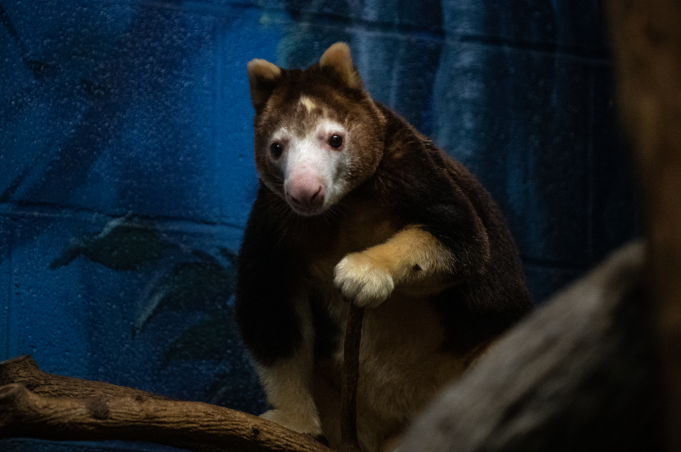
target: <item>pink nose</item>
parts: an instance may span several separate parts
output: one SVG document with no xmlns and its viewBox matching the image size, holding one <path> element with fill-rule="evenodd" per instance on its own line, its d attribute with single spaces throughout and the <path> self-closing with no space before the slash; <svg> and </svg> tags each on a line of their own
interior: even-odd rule
<svg viewBox="0 0 681 452">
<path fill-rule="evenodd" d="M 323 185 L 318 178 L 310 175 L 302 175 L 292 178 L 289 182 L 287 189 L 287 199 L 293 208 L 300 213 L 308 214 L 313 213 L 321 208 L 324 202 L 325 191 Z"/>
</svg>

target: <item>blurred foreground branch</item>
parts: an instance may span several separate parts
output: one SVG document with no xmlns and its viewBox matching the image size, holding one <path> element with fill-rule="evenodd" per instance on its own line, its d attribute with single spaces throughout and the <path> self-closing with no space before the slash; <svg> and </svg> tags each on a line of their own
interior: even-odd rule
<svg viewBox="0 0 681 452">
<path fill-rule="evenodd" d="M 403 450 L 416 452 L 473 451 L 498 452 L 551 452 L 658 451 L 661 443 L 658 427 L 661 422 L 654 345 L 650 335 L 648 307 L 646 297 L 644 246 L 640 243 L 624 247 L 587 276 L 557 295 L 497 342 L 460 381 L 451 386 L 426 411 L 408 433 L 402 446 Z"/>
</svg>

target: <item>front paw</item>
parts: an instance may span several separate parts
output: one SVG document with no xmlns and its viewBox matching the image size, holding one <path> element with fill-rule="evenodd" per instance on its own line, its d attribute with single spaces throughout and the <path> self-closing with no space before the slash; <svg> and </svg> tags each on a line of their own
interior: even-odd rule
<svg viewBox="0 0 681 452">
<path fill-rule="evenodd" d="M 316 419 L 309 419 L 299 413 L 291 412 L 287 412 L 283 410 L 273 409 L 261 414 L 260 417 L 274 422 L 294 431 L 305 434 L 309 434 L 316 438 L 323 436 L 322 430 L 319 421 Z"/>
<path fill-rule="evenodd" d="M 335 267 L 334 284 L 348 300 L 353 300 L 357 306 L 375 308 L 388 298 L 394 289 L 394 282 L 390 273 L 374 263 L 372 259 L 361 253 L 352 253 L 343 258 Z"/>
</svg>

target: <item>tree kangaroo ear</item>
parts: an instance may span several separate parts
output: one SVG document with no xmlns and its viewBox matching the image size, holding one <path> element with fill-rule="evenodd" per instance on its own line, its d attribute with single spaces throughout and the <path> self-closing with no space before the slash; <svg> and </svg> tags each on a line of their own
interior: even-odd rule
<svg viewBox="0 0 681 452">
<path fill-rule="evenodd" d="M 358 72 L 355 68 L 352 59 L 349 46 L 343 42 L 338 42 L 329 47 L 322 56 L 319 61 L 320 67 L 330 66 L 339 72 L 345 82 L 349 87 L 357 89 L 363 89 L 363 84 Z"/>
<path fill-rule="evenodd" d="M 263 59 L 253 59 L 247 65 L 247 71 L 249 80 L 251 99 L 254 107 L 256 111 L 260 111 L 264 106 L 281 80 L 283 72 L 281 68 Z"/>
</svg>

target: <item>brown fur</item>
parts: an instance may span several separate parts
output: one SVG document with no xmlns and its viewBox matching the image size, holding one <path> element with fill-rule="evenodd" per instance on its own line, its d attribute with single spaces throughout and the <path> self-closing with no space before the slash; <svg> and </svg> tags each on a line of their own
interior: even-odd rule
<svg viewBox="0 0 681 452">
<path fill-rule="evenodd" d="M 319 64 L 305 71 L 280 69 L 259 59 L 249 64 L 249 77 L 255 110 L 255 160 L 262 183 L 245 232 L 241 253 L 236 302 L 238 325 L 274 408 L 264 416 L 298 431 L 325 435 L 335 447 L 339 442 L 340 376 L 343 355 L 339 332 L 345 327 L 349 299 L 367 308 L 363 325 L 358 394 L 358 425 L 360 440 L 368 451 L 390 448 L 408 422 L 446 382 L 461 375 L 495 337 L 532 309 L 515 247 L 495 203 L 467 170 L 444 154 L 403 120 L 376 102 L 364 91 L 346 45 L 335 44 L 322 57 Z M 268 153 L 273 134 L 285 128 L 287 137 L 306 138 L 320 121 L 330 121 L 346 130 L 343 147 L 337 151 L 320 149 L 334 159 L 343 157 L 342 199 L 317 215 L 301 216 L 292 211 L 287 200 L 282 162 Z M 282 138 L 285 153 L 292 145 Z"/>
<path fill-rule="evenodd" d="M 363 84 L 359 75 L 355 69 L 351 59 L 347 57 L 350 53 L 350 49 L 346 43 L 339 42 L 331 46 L 322 56 L 319 62 L 319 66 L 323 67 L 327 66 L 335 68 L 342 77 L 345 84 L 354 89 L 363 89 Z"/>
</svg>

